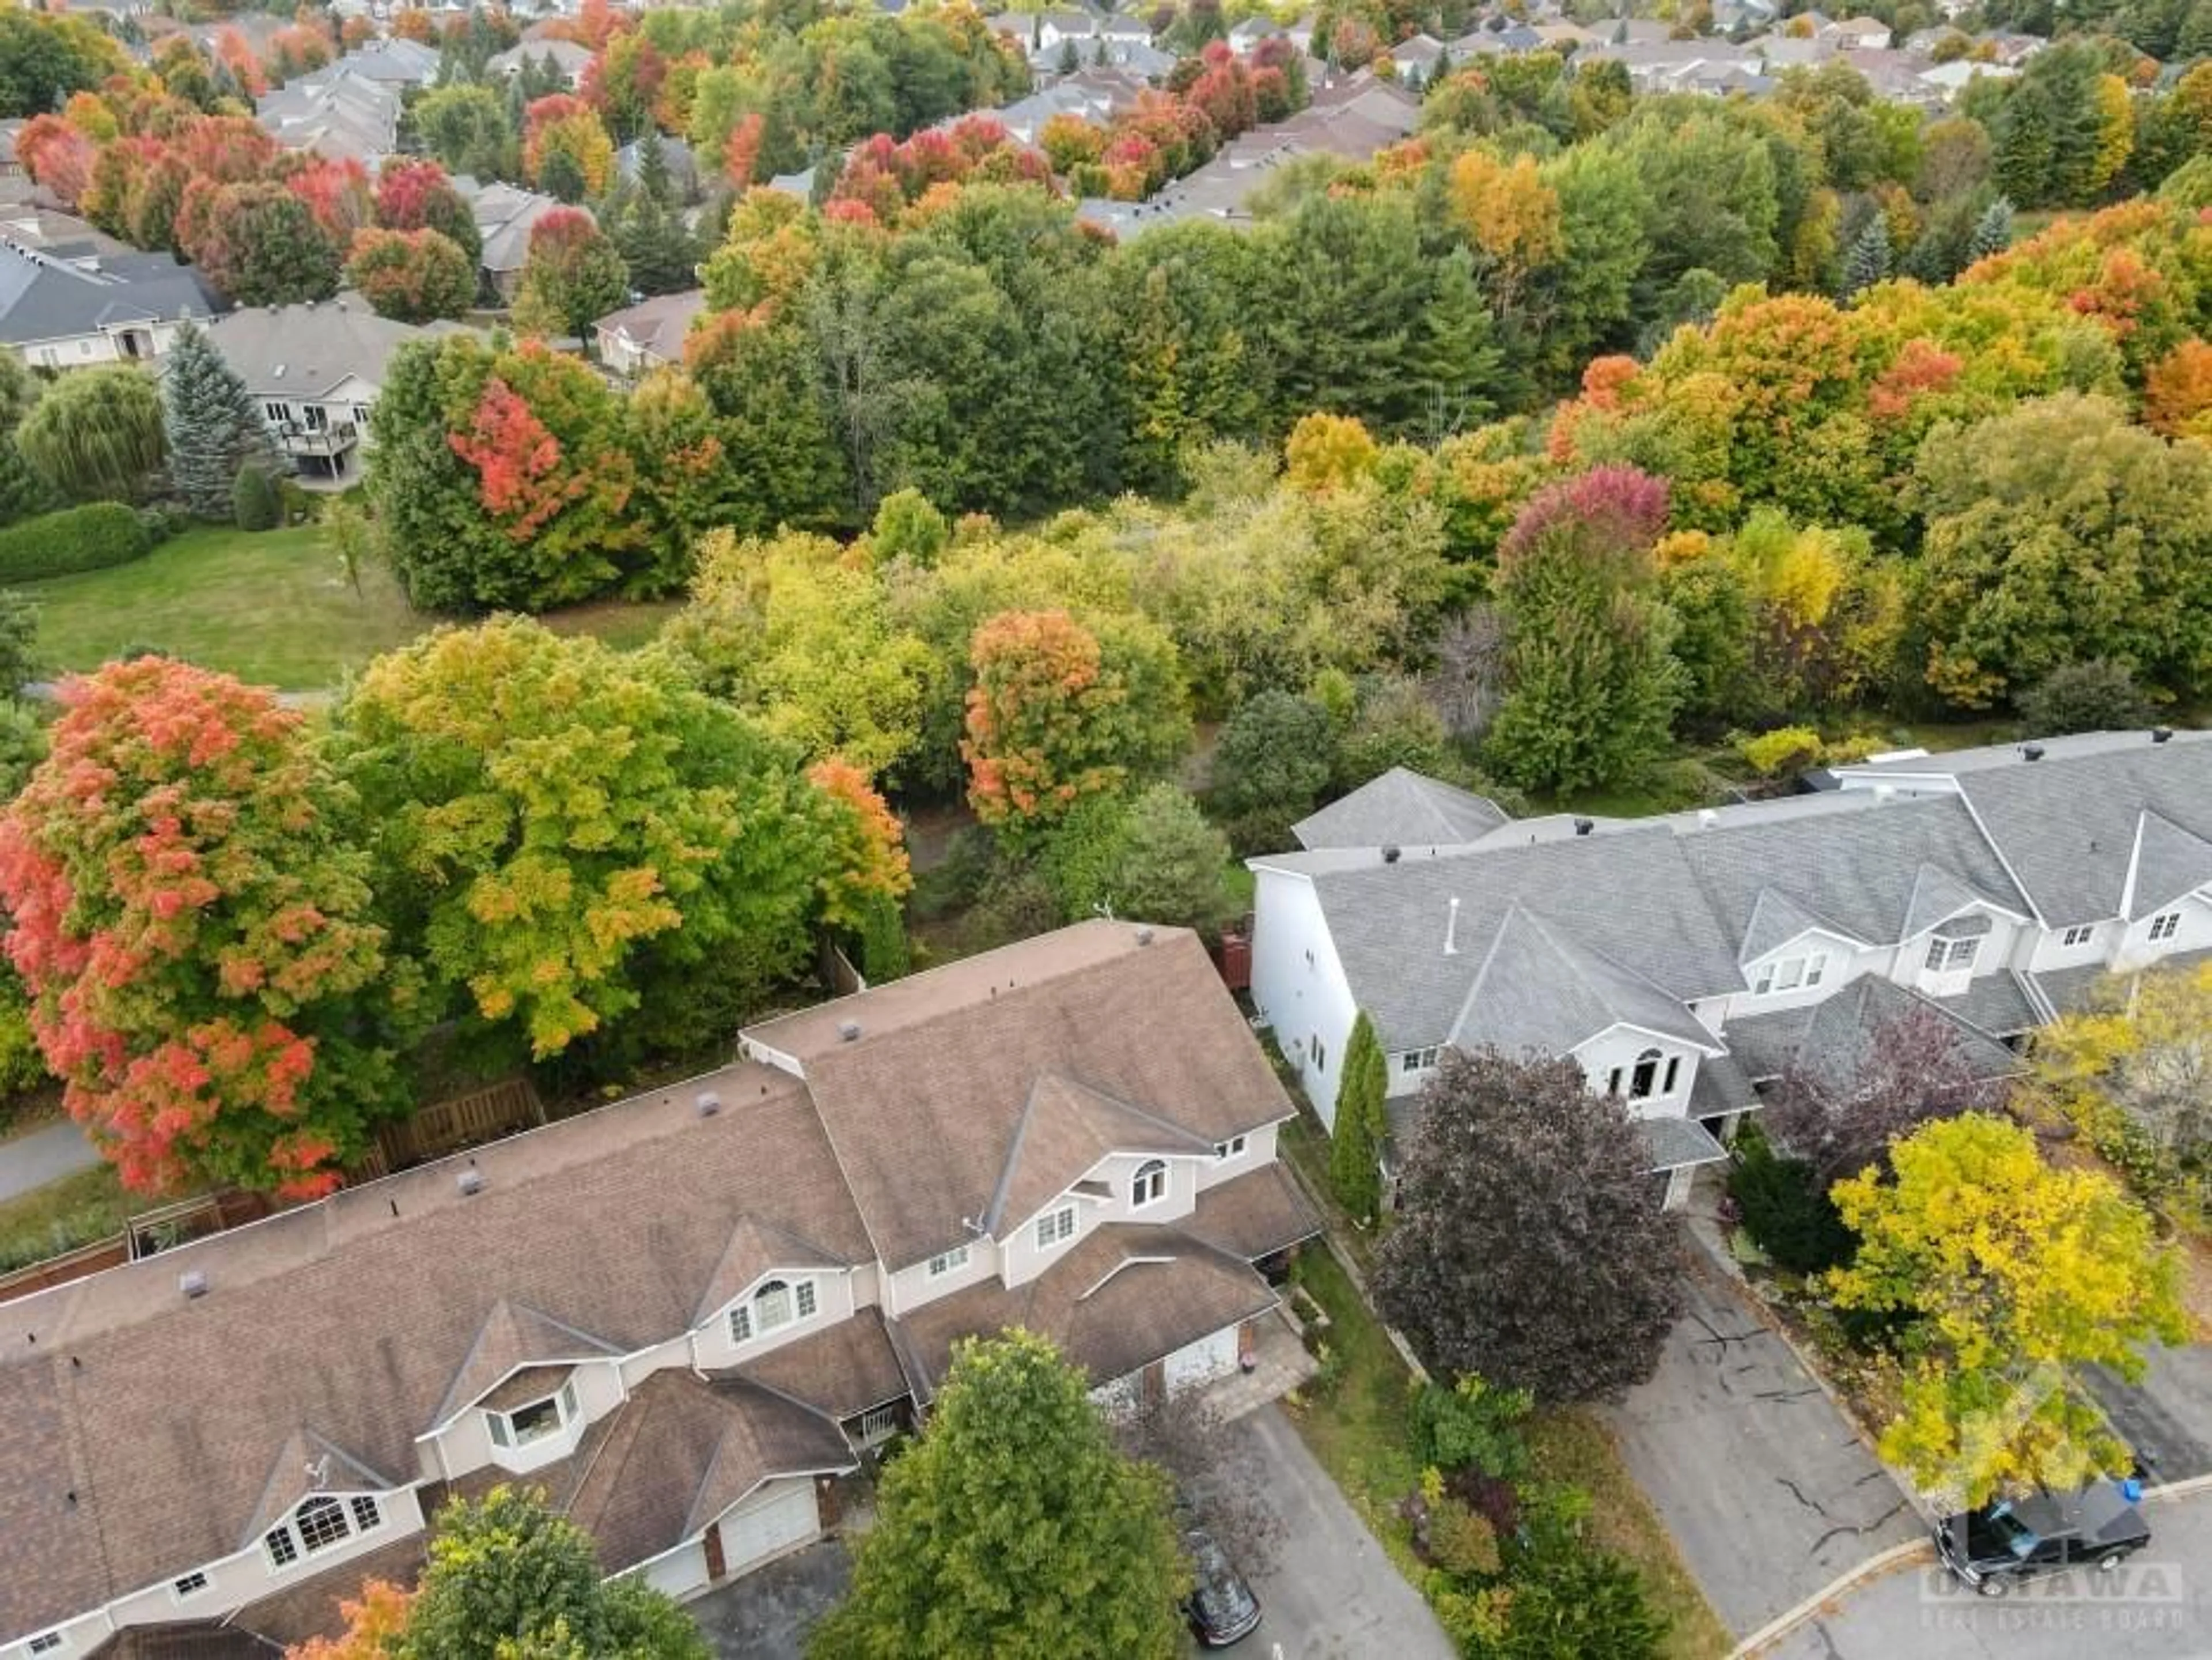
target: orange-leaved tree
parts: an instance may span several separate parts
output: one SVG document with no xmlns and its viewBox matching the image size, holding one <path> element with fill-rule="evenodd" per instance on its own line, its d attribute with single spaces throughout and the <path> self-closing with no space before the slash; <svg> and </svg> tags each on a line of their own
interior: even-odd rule
<svg viewBox="0 0 2212 1660">
<path fill-rule="evenodd" d="M 65 683 L 51 754 L 0 821 L 0 896 L 12 921 L 6 949 L 32 995 L 31 1025 L 51 1067 L 64 1081 L 66 1104 L 135 1189 L 157 1190 L 211 1179 L 308 1197 L 334 1188 L 344 1164 L 364 1149 L 374 1121 L 401 1104 L 392 1035 L 410 1000 L 411 972 L 389 958 L 382 930 L 372 923 L 367 859 L 347 836 L 349 798 L 323 760 L 301 715 L 232 678 L 157 657 L 141 657 Z"/>
</svg>

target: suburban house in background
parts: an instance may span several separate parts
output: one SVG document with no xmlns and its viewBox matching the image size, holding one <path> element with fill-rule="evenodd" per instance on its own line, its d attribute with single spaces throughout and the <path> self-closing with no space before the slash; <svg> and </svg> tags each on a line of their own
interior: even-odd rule
<svg viewBox="0 0 2212 1660">
<path fill-rule="evenodd" d="M 479 185 L 458 178 L 453 182 L 468 194 L 481 240 L 480 272 L 484 287 L 501 304 L 511 304 L 519 288 L 532 230 L 544 215 L 563 206 L 556 198 L 504 183 Z M 589 214 L 588 208 L 575 210 Z"/>
<path fill-rule="evenodd" d="M 928 1408 L 960 1339 L 1018 1323 L 1054 1339 L 1107 1396 L 1175 1389 L 1232 1370 L 1277 1295 L 1262 1272 L 1319 1222 L 1275 1158 L 1277 1128 L 1293 1107 L 1198 939 L 1187 931 L 1098 920 L 747 1028 L 730 1067 L 0 1306 L 0 1657 L 89 1656 L 120 1631 L 237 1634 L 240 1655 L 326 1630 L 366 1577 L 412 1578 L 439 1505 L 525 1475 L 595 1536 L 605 1568 L 684 1596 L 817 1537 L 860 1452 Z"/>
<path fill-rule="evenodd" d="M 598 359 L 607 369 L 626 375 L 640 375 L 654 368 L 681 365 L 690 329 L 706 305 L 702 289 L 652 297 L 605 316 L 592 325 Z"/>
<path fill-rule="evenodd" d="M 306 481 L 344 483 L 358 477 L 368 435 L 368 416 L 384 385 L 390 360 L 401 345 L 417 338 L 435 338 L 463 330 L 460 325 L 441 321 L 418 327 L 379 317 L 358 295 L 341 294 L 331 301 L 235 310 L 207 328 L 210 339 L 254 397 L 280 453 L 290 459 Z"/>
<path fill-rule="evenodd" d="M 1767 1085 L 1796 1068 L 1846 1068 L 1892 1021 L 1918 1010 L 1946 1022 L 1959 1055 L 1982 1077 L 2017 1070 L 2016 1043 L 2036 1025 L 2082 1002 L 2100 977 L 2212 951 L 2212 733 L 2100 733 L 1937 755 L 1911 751 L 1832 770 L 1814 794 L 1635 821 L 1560 816 L 1513 821 L 1486 800 L 1401 770 L 1386 775 L 1294 827 L 1300 850 L 1257 858 L 1252 997 L 1325 1121 L 1333 1119 L 1344 1049 L 1358 1012 L 1367 1012 L 1388 1055 L 1393 1137 L 1409 1132 L 1423 1085 L 1447 1047 L 1575 1057 L 1595 1089 L 1621 1096 L 1638 1118 L 1668 1206 L 1686 1202 L 1694 1168 L 1723 1158 L 1722 1143 Z"/>
<path fill-rule="evenodd" d="M 204 321 L 222 312 L 227 303 L 193 269 L 168 254 L 131 252 L 83 227 L 88 235 L 53 234 L 57 228 L 82 222 L 28 208 L 0 222 L 0 340 L 31 367 L 58 370 L 156 359 L 166 352 L 179 325 L 188 319 Z"/>
<path fill-rule="evenodd" d="M 485 64 L 487 76 L 504 80 L 514 80 L 523 73 L 526 64 L 534 69 L 550 62 L 564 84 L 572 90 L 578 87 L 594 55 L 587 48 L 565 38 L 528 40 L 489 57 Z"/>
</svg>

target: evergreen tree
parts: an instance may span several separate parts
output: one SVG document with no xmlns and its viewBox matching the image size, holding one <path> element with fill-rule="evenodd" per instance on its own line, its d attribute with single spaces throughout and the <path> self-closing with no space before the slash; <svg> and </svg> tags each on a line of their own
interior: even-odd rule
<svg viewBox="0 0 2212 1660">
<path fill-rule="evenodd" d="M 637 186 L 646 198 L 669 210 L 676 206 L 676 198 L 664 144 L 657 132 L 649 131 L 637 142 Z"/>
<path fill-rule="evenodd" d="M 538 183 L 545 193 L 565 204 L 574 204 L 581 202 L 587 192 L 587 181 L 577 159 L 564 149 L 555 149 L 547 155 L 540 167 Z"/>
<path fill-rule="evenodd" d="M 249 464 L 240 469 L 232 489 L 232 514 L 238 528 L 249 532 L 262 532 L 276 527 L 281 519 L 281 506 L 268 472 L 259 465 Z"/>
<path fill-rule="evenodd" d="M 1331 1137 L 1330 1179 L 1339 1199 L 1356 1221 L 1372 1221 L 1380 1206 L 1379 1143 L 1386 1128 L 1384 1101 L 1388 1085 L 1386 1060 L 1371 1023 L 1364 1010 L 1358 1017 L 1346 1048 Z"/>
<path fill-rule="evenodd" d="M 247 388 L 201 330 L 188 321 L 180 327 L 171 350 L 163 384 L 163 410 L 172 476 L 177 491 L 195 514 L 210 520 L 230 518 L 234 511 L 233 489 L 243 464 L 269 456 L 270 445 L 264 421 Z"/>
<path fill-rule="evenodd" d="M 1062 75 L 1071 75 L 1079 71 L 1081 67 L 1079 47 L 1072 36 L 1062 40 L 1057 62 L 1057 72 Z"/>
<path fill-rule="evenodd" d="M 1891 271 L 1891 248 L 1886 216 L 1879 211 L 1872 214 L 1848 251 L 1838 297 L 1846 301 L 1865 289 L 1887 278 Z"/>
<path fill-rule="evenodd" d="M 1999 196 L 1984 212 L 1975 227 L 1969 242 L 1969 263 L 2002 252 L 2010 246 L 2013 235 L 2013 205 L 2008 198 Z"/>
<path fill-rule="evenodd" d="M 911 950 L 900 902 L 890 897 L 878 894 L 871 897 L 864 913 L 859 943 L 860 971 L 872 986 L 902 977 L 911 970 Z"/>
<path fill-rule="evenodd" d="M 679 292 L 698 285 L 698 250 L 672 204 L 646 181 L 642 164 L 638 185 L 627 188 L 609 216 L 609 235 L 628 269 L 629 286 L 647 297 Z M 660 170 L 660 188 L 665 193 L 668 183 L 665 163 Z M 659 155 L 657 144 L 651 154 Z"/>
</svg>

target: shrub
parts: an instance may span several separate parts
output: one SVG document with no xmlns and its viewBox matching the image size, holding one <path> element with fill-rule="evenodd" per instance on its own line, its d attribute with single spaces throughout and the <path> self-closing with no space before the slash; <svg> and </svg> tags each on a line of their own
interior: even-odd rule
<svg viewBox="0 0 2212 1660">
<path fill-rule="evenodd" d="M 1514 1566 L 1508 1615 L 1504 1633 L 1467 1651 L 1501 1660 L 1579 1660 L 1601 1654 L 1611 1660 L 1637 1660 L 1658 1655 L 1669 1625 L 1666 1616 L 1650 1607 L 1640 1577 L 1629 1564 L 1603 1551 L 1577 1542 Z"/>
<path fill-rule="evenodd" d="M 1762 776 L 1776 777 L 1819 763 L 1825 751 L 1817 731 L 1802 727 L 1779 727 L 1744 740 L 1738 745 L 1739 754 Z"/>
<path fill-rule="evenodd" d="M 1729 1195 L 1736 1206 L 1747 1232 L 1777 1266 L 1800 1274 L 1817 1273 L 1838 1265 L 1850 1257 L 1856 1241 L 1826 1193 L 1818 1187 L 1808 1163 L 1776 1154 L 1755 1124 L 1738 1134 L 1729 1183 Z"/>
<path fill-rule="evenodd" d="M 2147 714 L 2146 702 L 2130 670 L 2123 664 L 2100 659 L 2068 664 L 2056 669 L 2020 699 L 2020 712 L 2034 736 L 2054 736 L 2075 733 L 2125 729 L 2142 725 Z"/>
<path fill-rule="evenodd" d="M 1431 1383 L 1423 1389 L 1413 1404 L 1413 1430 L 1417 1452 L 1425 1463 L 1447 1471 L 1470 1466 L 1492 1477 L 1516 1480 L 1526 1472 L 1528 1452 L 1521 1426 L 1534 1406 L 1528 1391 L 1497 1389 L 1476 1375 L 1467 1374 L 1449 1389 Z"/>
<path fill-rule="evenodd" d="M 137 514 L 129 507 L 117 502 L 94 502 L 24 521 L 0 532 L 0 583 L 36 580 L 114 567 L 143 556 L 155 543 Z"/>
<path fill-rule="evenodd" d="M 1432 1505 L 1429 1519 L 1428 1554 L 1431 1562 L 1445 1573 L 1462 1578 L 1495 1574 L 1501 1566 L 1497 1531 L 1490 1521 L 1457 1499 L 1446 1495 Z"/>
<path fill-rule="evenodd" d="M 233 514 L 239 529 L 256 532 L 274 529 L 280 520 L 280 509 L 276 491 L 267 472 L 257 465 L 249 465 L 240 469 L 233 484 Z"/>
</svg>

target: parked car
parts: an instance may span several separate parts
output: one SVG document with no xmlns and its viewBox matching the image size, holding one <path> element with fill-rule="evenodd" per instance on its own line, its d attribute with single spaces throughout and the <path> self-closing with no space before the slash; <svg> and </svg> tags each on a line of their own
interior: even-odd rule
<svg viewBox="0 0 2212 1660">
<path fill-rule="evenodd" d="M 2000 1500 L 1972 1511 L 1945 1518 L 1936 1529 L 1936 1544 L 1944 1562 L 1956 1577 L 1984 1596 L 2002 1596 L 2018 1582 L 2081 1565 L 2108 1572 L 2150 1541 L 2150 1530 L 2136 1502 L 2141 1493 L 2141 1484 L 2131 1477 L 2127 1482 L 2099 1481 L 2072 1493 L 2040 1493 L 2019 1501 Z"/>
<path fill-rule="evenodd" d="M 1207 1648 L 1227 1647 L 1249 1634 L 1261 1623 L 1261 1610 L 1255 1595 L 1215 1541 L 1202 1528 L 1186 1525 L 1182 1534 L 1183 1545 L 1194 1572 L 1194 1585 L 1184 1605 L 1188 1625 L 1200 1643 Z"/>
</svg>

